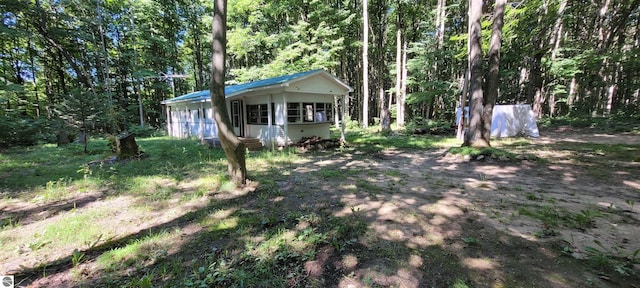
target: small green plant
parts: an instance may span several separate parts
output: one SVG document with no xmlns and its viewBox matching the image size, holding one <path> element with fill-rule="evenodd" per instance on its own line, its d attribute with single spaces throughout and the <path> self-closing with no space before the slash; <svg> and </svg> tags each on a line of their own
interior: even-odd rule
<svg viewBox="0 0 640 288">
<path fill-rule="evenodd" d="M 70 194 L 68 188 L 72 180 L 68 178 L 61 178 L 55 181 L 48 181 L 45 186 L 43 193 L 38 197 L 36 199 L 47 202 L 54 200 L 59 200 L 65 197 Z"/>
<path fill-rule="evenodd" d="M 16 216 L 9 214 L 6 218 L 0 219 L 0 230 L 6 228 L 14 228 L 18 226 L 19 224 L 19 220 Z"/>
<path fill-rule="evenodd" d="M 602 215 L 601 211 L 588 209 L 583 209 L 573 217 L 575 227 L 582 230 L 590 228 L 593 228 L 595 225 L 595 218 L 603 216 Z"/>
<path fill-rule="evenodd" d="M 464 237 L 466 238 L 462 238 L 463 242 L 469 245 L 478 245 L 480 242 L 477 238 L 473 237 Z"/>
<path fill-rule="evenodd" d="M 545 229 L 558 226 L 559 221 L 567 221 L 567 216 L 562 213 L 557 208 L 546 206 L 541 207 L 533 208 L 524 208 L 517 209 L 520 215 L 528 216 L 538 220 L 542 221 L 543 225 Z"/>
<path fill-rule="evenodd" d="M 84 241 L 85 246 L 87 246 L 87 249 L 91 249 L 93 248 L 99 243 L 103 236 L 103 234 L 100 234 L 95 241 L 88 240 Z"/>
<path fill-rule="evenodd" d="M 30 250 L 35 251 L 40 249 L 48 244 L 52 243 L 51 242 L 51 241 L 39 239 L 35 239 L 35 240 L 31 242 L 26 245 Z"/>
<path fill-rule="evenodd" d="M 526 195 L 526 199 L 532 201 L 541 201 L 542 199 L 536 195 L 532 193 L 527 193 Z"/>
<path fill-rule="evenodd" d="M 573 252 L 573 251 L 570 246 L 567 245 L 562 248 L 561 253 L 566 256 L 572 256 Z"/>
<path fill-rule="evenodd" d="M 470 286 L 465 283 L 466 282 L 461 279 L 457 278 L 452 285 L 451 288 L 469 288 Z"/>
<path fill-rule="evenodd" d="M 597 238 L 593 243 L 598 247 L 586 246 L 585 250 L 587 254 L 587 259 L 592 266 L 597 269 L 611 269 L 621 275 L 628 276 L 634 273 L 633 266 L 640 263 L 640 248 L 629 255 L 625 255 L 625 253 L 618 248 L 614 246 L 610 248 L 605 247 Z"/>
<path fill-rule="evenodd" d="M 625 203 L 629 206 L 631 210 L 633 210 L 635 202 L 633 200 L 629 199 L 628 199 L 624 201 L 626 202 Z"/>
<path fill-rule="evenodd" d="M 323 178 L 328 179 L 342 179 L 346 177 L 345 171 L 344 171 L 337 169 L 322 169 L 320 172 L 320 174 Z"/>
<path fill-rule="evenodd" d="M 147 274 L 137 280 L 134 280 L 132 284 L 133 287 L 145 288 L 149 288 L 153 287 L 152 278 L 153 280 L 153 275 L 151 274 Z"/>
<path fill-rule="evenodd" d="M 73 267 L 77 267 L 83 260 L 85 256 L 85 253 L 81 252 L 76 249 L 74 249 L 71 256 L 73 257 L 71 258 Z"/>
</svg>

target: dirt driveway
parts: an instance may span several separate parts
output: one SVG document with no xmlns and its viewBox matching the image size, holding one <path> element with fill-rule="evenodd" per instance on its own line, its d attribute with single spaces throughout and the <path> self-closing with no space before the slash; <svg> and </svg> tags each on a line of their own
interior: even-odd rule
<svg viewBox="0 0 640 288">
<path fill-rule="evenodd" d="M 389 263 L 379 258 L 362 259 L 352 278 L 336 283 L 343 287 L 367 287 L 366 278 L 382 286 L 417 287 L 436 287 L 461 266 L 473 287 L 639 287 L 640 216 L 640 183 L 639 163 L 631 159 L 609 158 L 607 144 L 627 144 L 619 149 L 633 150 L 621 155 L 640 155 L 640 137 L 636 135 L 589 134 L 585 131 L 572 131 L 566 127 L 551 131 L 544 131 L 540 139 L 496 141 L 496 146 L 515 153 L 535 154 L 539 160 L 507 161 L 494 160 L 472 161 L 446 153 L 446 149 L 422 151 L 408 151 L 389 149 L 373 154 L 355 152 L 347 155 L 318 155 L 296 168 L 293 182 L 281 185 L 285 189 L 297 190 L 301 187 L 323 187 L 322 199 L 295 199 L 297 205 L 319 205 L 333 201 L 334 205 L 342 208 L 333 213 L 340 216 L 358 213 L 370 222 L 371 234 L 359 240 L 365 247 L 391 245 L 396 252 L 390 261 L 406 263 L 393 265 L 395 273 L 389 271 Z M 327 179 L 310 177 L 321 171 L 337 171 L 340 176 Z M 444 251 L 431 254 L 436 247 Z"/>
</svg>

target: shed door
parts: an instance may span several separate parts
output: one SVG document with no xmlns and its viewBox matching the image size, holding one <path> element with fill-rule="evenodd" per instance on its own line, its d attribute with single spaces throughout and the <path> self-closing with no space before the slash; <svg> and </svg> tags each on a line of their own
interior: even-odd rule
<svg viewBox="0 0 640 288">
<path fill-rule="evenodd" d="M 234 133 L 238 136 L 243 137 L 244 135 L 243 114 L 243 108 L 242 101 L 238 100 L 231 102 L 232 109 L 231 114 L 232 125 L 234 130 Z"/>
</svg>

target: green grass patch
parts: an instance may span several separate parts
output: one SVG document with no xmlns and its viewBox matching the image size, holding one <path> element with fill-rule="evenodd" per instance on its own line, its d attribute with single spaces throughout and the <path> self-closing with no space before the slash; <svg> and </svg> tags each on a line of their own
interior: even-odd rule
<svg viewBox="0 0 640 288">
<path fill-rule="evenodd" d="M 383 191 L 383 188 L 371 183 L 371 182 L 366 179 L 360 179 L 356 180 L 356 185 L 359 190 L 364 191 L 371 193 L 379 193 Z"/>
<path fill-rule="evenodd" d="M 564 142 L 551 148 L 567 151 L 573 151 L 577 153 L 577 159 L 586 162 L 600 162 L 614 160 L 614 161 L 629 162 L 640 162 L 640 145 L 616 144 L 581 143 L 568 143 Z"/>
<path fill-rule="evenodd" d="M 488 158 L 493 158 L 505 160 L 516 160 L 516 155 L 512 153 L 505 150 L 500 149 L 491 147 L 480 148 L 464 146 L 462 147 L 452 147 L 448 149 L 448 153 L 455 155 L 469 156 L 473 159 L 477 159 L 481 156 Z"/>
<path fill-rule="evenodd" d="M 366 225 L 359 218 L 355 211 L 351 216 L 341 218 L 333 217 L 322 217 L 316 213 L 285 212 L 277 210 L 263 211 L 267 214 L 257 218 L 251 213 L 235 213 L 227 216 L 228 211 L 220 210 L 210 215 L 214 218 L 221 218 L 211 228 L 228 231 L 225 238 L 245 240 L 229 242 L 222 247 L 214 249 L 181 283 L 175 283 L 179 286 L 196 287 L 233 287 L 237 286 L 256 287 L 280 287 L 287 283 L 294 282 L 298 285 L 307 287 L 314 286 L 304 269 L 304 262 L 316 259 L 319 248 L 330 244 L 338 251 L 349 249 L 366 230 Z M 263 224 L 264 230 L 254 231 L 255 237 L 240 238 L 244 233 L 242 226 Z M 273 220 L 256 223 L 260 219 L 270 218 Z"/>
<path fill-rule="evenodd" d="M 148 262 L 167 257 L 172 235 L 164 230 L 160 232 L 153 233 L 138 239 L 132 240 L 122 247 L 112 249 L 102 254 L 97 258 L 97 262 L 100 267 L 108 271 L 113 271 L 117 269 L 124 269 L 137 266 L 142 267 Z"/>
<path fill-rule="evenodd" d="M 44 242 L 54 242 L 57 244 L 74 244 L 79 247 L 96 239 L 101 237 L 105 233 L 101 227 L 95 223 L 108 216 L 110 212 L 105 209 L 86 211 L 81 212 L 73 209 L 56 222 L 48 225 L 44 228 L 42 234 L 35 234 L 34 238 Z"/>
<path fill-rule="evenodd" d="M 572 221 L 570 215 L 558 208 L 547 206 L 533 207 L 523 207 L 518 209 L 518 214 L 526 216 L 540 220 L 543 224 L 545 228 L 556 227 L 561 224 L 570 224 Z"/>
<path fill-rule="evenodd" d="M 417 135 L 393 134 L 387 135 L 383 133 L 372 132 L 368 132 L 362 129 L 358 129 L 347 132 L 346 135 L 346 139 L 349 144 L 356 145 L 359 150 L 370 152 L 378 152 L 388 148 L 415 149 L 430 149 L 455 145 L 459 145 L 459 141 L 455 137 L 427 135 Z"/>
<path fill-rule="evenodd" d="M 348 174 L 348 170 L 336 169 L 323 169 L 319 171 L 320 176 L 325 179 L 333 179 L 337 180 L 346 178 Z"/>
</svg>

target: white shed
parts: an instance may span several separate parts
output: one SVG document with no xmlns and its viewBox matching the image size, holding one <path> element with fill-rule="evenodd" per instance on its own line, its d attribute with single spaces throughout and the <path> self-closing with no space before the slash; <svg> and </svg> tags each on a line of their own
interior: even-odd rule
<svg viewBox="0 0 640 288">
<path fill-rule="evenodd" d="M 330 126 L 342 119 L 339 107 L 352 88 L 324 70 L 309 71 L 225 87 L 225 94 L 230 120 L 237 136 L 247 138 L 257 138 L 265 146 L 271 143 L 282 146 L 299 140 L 304 137 L 317 136 L 325 139 L 330 137 Z M 167 111 L 167 129 L 170 136 L 183 138 L 190 137 L 197 137 L 202 140 L 206 139 L 217 138 L 217 129 L 212 113 L 210 94 L 208 90 L 191 93 L 163 101 Z"/>
</svg>

